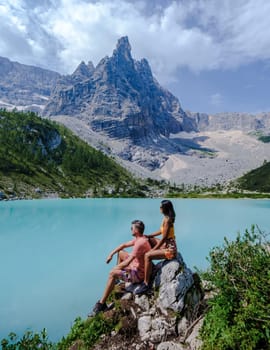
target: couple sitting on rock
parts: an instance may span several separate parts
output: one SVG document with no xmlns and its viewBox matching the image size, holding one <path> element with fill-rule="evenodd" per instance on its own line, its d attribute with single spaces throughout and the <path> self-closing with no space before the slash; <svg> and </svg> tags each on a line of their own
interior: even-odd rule
<svg viewBox="0 0 270 350">
<path fill-rule="evenodd" d="M 100 312 L 108 310 L 109 308 L 106 303 L 107 299 L 114 288 L 116 281 L 120 279 L 131 284 L 126 287 L 127 292 L 134 292 L 134 294 L 142 294 L 148 292 L 150 288 L 149 284 L 153 268 L 152 260 L 159 259 L 174 259 L 177 253 L 177 249 L 174 232 L 175 213 L 172 202 L 168 200 L 163 200 L 160 206 L 160 210 L 164 217 L 160 229 L 156 232 L 149 235 L 144 235 L 144 223 L 139 220 L 133 220 L 131 228 L 134 239 L 120 245 L 111 252 L 107 258 L 106 262 L 109 263 L 111 261 L 114 254 L 118 253 L 118 257 L 117 264 L 110 272 L 108 280 L 102 297 L 96 304 L 92 312 L 89 316 L 93 316 Z M 130 254 L 122 249 L 134 246 Z M 163 235 L 160 240 L 153 237 Z"/>
</svg>

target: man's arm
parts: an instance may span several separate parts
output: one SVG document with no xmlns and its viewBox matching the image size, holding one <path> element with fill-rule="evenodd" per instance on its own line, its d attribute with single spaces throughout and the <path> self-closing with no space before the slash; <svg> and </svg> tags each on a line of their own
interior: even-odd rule
<svg viewBox="0 0 270 350">
<path fill-rule="evenodd" d="M 132 241 L 128 241 L 130 242 L 123 243 L 114 249 L 108 256 L 106 260 L 106 263 L 109 263 L 112 259 L 114 254 L 118 253 L 121 250 L 125 248 L 130 247 L 134 245 L 134 242 Z"/>
<path fill-rule="evenodd" d="M 129 257 L 116 266 L 116 268 L 121 270 L 128 266 L 132 261 L 135 257 L 136 256 L 130 255 Z"/>
</svg>

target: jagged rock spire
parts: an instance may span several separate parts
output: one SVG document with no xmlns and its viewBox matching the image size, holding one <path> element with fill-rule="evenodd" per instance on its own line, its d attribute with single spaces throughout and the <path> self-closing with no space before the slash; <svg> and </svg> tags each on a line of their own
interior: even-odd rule
<svg viewBox="0 0 270 350">
<path fill-rule="evenodd" d="M 82 61 L 73 73 L 72 76 L 79 76 L 89 78 L 92 74 L 94 70 L 94 66 L 92 69 L 93 63 L 91 67 L 91 63 L 93 62 L 89 62 L 87 66 L 84 61 Z"/>
<path fill-rule="evenodd" d="M 131 46 L 130 44 L 127 36 L 123 36 L 125 37 L 122 37 L 118 40 L 116 48 L 113 53 L 114 58 L 116 56 L 124 58 L 127 60 L 132 60 L 131 51 Z"/>
<path fill-rule="evenodd" d="M 87 65 L 88 69 L 91 73 L 93 73 L 95 69 L 94 65 L 92 61 L 89 61 Z"/>
<path fill-rule="evenodd" d="M 44 115 L 70 115 L 85 119 L 93 131 L 107 136 L 111 139 L 125 140 L 129 145 L 143 146 L 148 145 L 158 150 L 165 148 L 169 151 L 179 151 L 179 145 L 165 140 L 172 133 L 176 133 L 183 130 L 187 131 L 192 130 L 193 126 L 181 108 L 179 101 L 168 91 L 160 86 L 152 74 L 150 66 L 146 59 L 138 61 L 131 57 L 131 47 L 128 37 L 124 36 L 119 39 L 111 57 L 107 56 L 100 61 L 89 78 L 84 74 L 90 71 L 88 67 L 84 62 L 77 69 L 80 74 L 66 78 L 66 84 L 58 85 L 44 110 Z M 152 155 L 150 161 L 142 159 L 139 164 L 153 170 L 160 165 L 162 161 L 158 155 L 153 161 Z M 119 156 L 126 159 L 127 153 L 120 151 Z"/>
</svg>

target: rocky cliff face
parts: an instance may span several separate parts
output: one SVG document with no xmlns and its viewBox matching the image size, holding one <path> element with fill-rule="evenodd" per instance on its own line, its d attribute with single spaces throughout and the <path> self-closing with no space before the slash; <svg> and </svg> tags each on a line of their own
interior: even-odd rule
<svg viewBox="0 0 270 350">
<path fill-rule="evenodd" d="M 231 130 L 239 130 L 245 132 L 255 131 L 259 131 L 263 133 L 270 131 L 270 113 L 268 112 L 255 114 L 241 113 L 221 113 L 210 115 L 203 113 L 195 113 L 187 112 L 188 116 L 193 119 L 198 131 L 215 131 L 224 130 L 222 131 Z"/>
<path fill-rule="evenodd" d="M 61 74 L 55 72 L 36 67 L 24 65 L 16 62 L 13 62 L 6 58 L 0 56 L 0 108 L 9 108 L 16 107 L 19 109 L 27 109 L 40 113 L 48 101 L 52 89 L 60 75 Z"/>
<path fill-rule="evenodd" d="M 178 99 L 169 92 L 161 87 L 152 75 L 151 69 L 146 59 L 139 61 L 134 60 L 131 55 L 131 48 L 127 37 L 123 37 L 118 42 L 112 56 L 103 58 L 95 69 L 91 63 L 86 65 L 83 61 L 72 75 L 63 78 L 58 82 L 44 111 L 44 115 L 48 116 L 57 115 L 70 115 L 85 119 L 93 131 L 105 134 L 111 138 L 124 139 L 129 139 L 135 144 L 147 145 L 156 143 L 162 138 L 183 130 L 188 131 L 194 129 L 195 125 L 193 119 L 189 118 L 181 108 Z"/>
</svg>

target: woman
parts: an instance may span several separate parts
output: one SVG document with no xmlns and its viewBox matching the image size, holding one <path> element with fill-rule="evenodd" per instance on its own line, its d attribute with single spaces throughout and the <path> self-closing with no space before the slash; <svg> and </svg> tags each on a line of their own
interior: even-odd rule
<svg viewBox="0 0 270 350">
<path fill-rule="evenodd" d="M 135 290 L 135 294 L 142 294 L 146 292 L 150 289 L 149 284 L 150 279 L 152 270 L 152 260 L 161 259 L 165 259 L 170 260 L 175 258 L 177 254 L 177 249 L 174 231 L 175 212 L 173 206 L 172 202 L 168 200 L 163 200 L 160 206 L 160 210 L 164 217 L 159 231 L 153 233 L 147 236 L 151 241 L 155 240 L 155 245 L 150 251 L 145 254 L 145 271 L 144 282 Z M 160 240 L 152 237 L 155 237 L 159 235 L 162 234 L 162 238 Z"/>
</svg>

